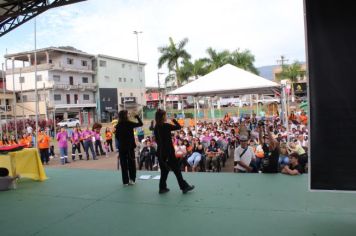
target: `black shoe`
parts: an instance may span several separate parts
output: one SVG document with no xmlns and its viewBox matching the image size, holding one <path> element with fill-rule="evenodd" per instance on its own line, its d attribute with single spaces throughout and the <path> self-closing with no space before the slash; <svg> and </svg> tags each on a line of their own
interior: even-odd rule
<svg viewBox="0 0 356 236">
<path fill-rule="evenodd" d="M 189 185 L 184 189 L 182 190 L 183 194 L 185 194 L 190 191 L 191 191 L 196 187 L 193 185 Z"/>
<path fill-rule="evenodd" d="M 163 188 L 165 189 L 160 189 L 159 192 L 159 194 L 163 194 L 168 192 L 171 190 L 167 188 Z"/>
</svg>

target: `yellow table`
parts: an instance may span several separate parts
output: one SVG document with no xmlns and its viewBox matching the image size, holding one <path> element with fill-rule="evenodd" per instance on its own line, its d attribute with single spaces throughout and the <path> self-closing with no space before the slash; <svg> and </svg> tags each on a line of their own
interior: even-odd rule
<svg viewBox="0 0 356 236">
<path fill-rule="evenodd" d="M 4 167 L 8 169 L 10 176 L 20 175 L 22 179 L 22 177 L 29 178 L 35 180 L 43 181 L 47 179 L 47 177 L 42 164 L 40 158 L 38 151 L 34 148 L 27 148 L 22 150 L 13 152 L 9 152 L 8 154 L 4 155 L 0 155 L 0 167 Z"/>
</svg>

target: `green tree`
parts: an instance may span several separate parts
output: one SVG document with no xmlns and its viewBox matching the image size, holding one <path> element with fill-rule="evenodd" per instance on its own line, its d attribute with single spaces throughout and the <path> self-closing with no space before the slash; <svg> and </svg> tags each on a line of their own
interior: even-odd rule
<svg viewBox="0 0 356 236">
<path fill-rule="evenodd" d="M 228 50 L 224 50 L 220 52 L 218 52 L 210 47 L 206 50 L 206 51 L 209 57 L 204 59 L 203 60 L 207 61 L 208 67 L 209 72 L 210 72 L 223 66 L 229 62 L 229 59 L 230 53 Z"/>
<path fill-rule="evenodd" d="M 202 76 L 208 73 L 207 62 L 205 59 L 197 59 L 199 60 L 195 60 L 193 64 L 190 60 L 183 60 L 182 62 L 182 66 L 180 67 L 179 76 L 181 79 L 182 77 L 182 81 L 187 81 L 189 78 L 190 77 L 194 76 L 196 80 L 199 76 Z"/>
<path fill-rule="evenodd" d="M 296 61 L 295 62 L 289 65 L 282 65 L 282 70 L 281 75 L 276 78 L 280 80 L 283 79 L 288 79 L 291 83 L 292 96 L 294 97 L 294 83 L 296 83 L 298 82 L 298 78 L 302 77 L 305 75 L 305 71 L 302 70 L 302 66 L 300 62 Z"/>
<path fill-rule="evenodd" d="M 169 45 L 157 48 L 161 54 L 158 61 L 158 67 L 160 68 L 165 64 L 167 63 L 167 68 L 168 66 L 169 71 L 174 71 L 176 75 L 176 82 L 178 87 L 180 86 L 184 79 L 180 77 L 180 61 L 186 59 L 190 59 L 190 55 L 184 48 L 188 42 L 188 38 L 185 38 L 176 44 L 170 36 L 169 41 Z"/>
<path fill-rule="evenodd" d="M 237 49 L 230 54 L 228 61 L 231 64 L 235 66 L 258 75 L 259 73 L 255 66 L 254 65 L 255 58 L 249 50 L 239 51 L 241 50 Z"/>
</svg>

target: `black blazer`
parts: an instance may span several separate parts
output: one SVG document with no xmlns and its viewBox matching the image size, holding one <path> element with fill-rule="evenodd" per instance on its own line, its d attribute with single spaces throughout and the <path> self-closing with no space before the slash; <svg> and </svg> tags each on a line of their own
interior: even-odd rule
<svg viewBox="0 0 356 236">
<path fill-rule="evenodd" d="M 136 148 L 136 144 L 134 136 L 134 128 L 138 127 L 143 126 L 143 123 L 139 116 L 135 116 L 135 117 L 138 121 L 138 123 L 133 122 L 129 121 L 123 122 L 119 122 L 116 126 L 115 134 L 117 141 L 118 139 L 119 147 L 119 151 L 121 152 L 125 152 L 132 149 Z"/>
<path fill-rule="evenodd" d="M 157 155 L 161 160 L 165 160 L 165 161 L 170 158 L 174 158 L 175 160 L 175 152 L 174 147 L 172 142 L 171 131 L 178 130 L 182 129 L 178 122 L 174 119 L 173 118 L 174 125 L 168 123 L 164 123 L 163 125 L 156 125 L 154 129 L 154 134 L 156 139 L 157 145 Z"/>
</svg>

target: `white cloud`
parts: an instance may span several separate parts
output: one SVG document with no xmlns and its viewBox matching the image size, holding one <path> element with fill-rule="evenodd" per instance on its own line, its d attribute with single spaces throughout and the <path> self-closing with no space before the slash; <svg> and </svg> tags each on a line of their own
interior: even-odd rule
<svg viewBox="0 0 356 236">
<path fill-rule="evenodd" d="M 136 60 L 136 39 L 133 30 L 139 30 L 143 31 L 139 39 L 141 61 L 146 62 L 146 84 L 151 85 L 157 84 L 157 63 L 159 55 L 157 48 L 167 44 L 170 36 L 179 41 L 185 37 L 189 38 L 187 49 L 193 58 L 206 57 L 205 50 L 210 46 L 219 50 L 226 49 L 233 50 L 238 48 L 250 50 L 256 56 L 256 66 L 275 64 L 279 56 L 283 54 L 291 60 L 305 60 L 304 51 L 304 37 L 303 0 L 221 0 L 217 1 L 201 0 L 165 0 L 128 0 L 124 1 L 110 0 L 92 0 L 77 4 L 50 10 L 40 16 L 38 22 L 38 47 L 70 45 L 87 52 L 95 54 L 100 53 Z"/>
</svg>

